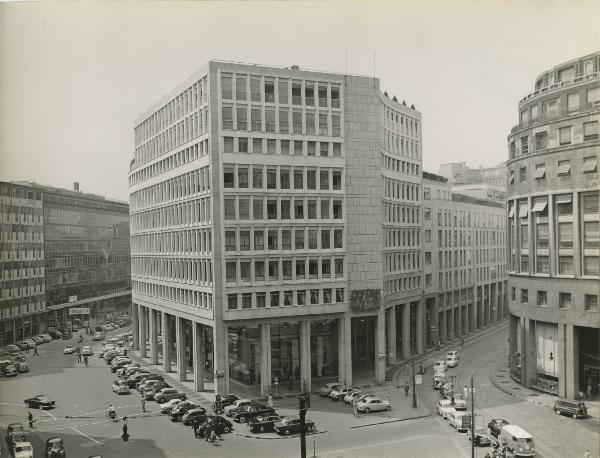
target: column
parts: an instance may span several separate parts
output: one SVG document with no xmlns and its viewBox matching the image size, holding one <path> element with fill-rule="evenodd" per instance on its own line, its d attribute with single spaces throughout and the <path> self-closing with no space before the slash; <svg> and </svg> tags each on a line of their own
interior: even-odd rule
<svg viewBox="0 0 600 458">
<path fill-rule="evenodd" d="M 213 328 L 213 357 L 214 379 L 214 384 L 215 394 L 226 394 L 229 390 L 229 386 L 227 360 L 228 343 L 227 338 L 227 326 L 221 321 L 216 321 Z"/>
<path fill-rule="evenodd" d="M 176 321 L 176 347 L 177 367 L 178 381 L 186 381 L 186 369 L 185 346 L 185 338 L 184 323 L 184 319 L 180 317 L 175 317 Z"/>
<path fill-rule="evenodd" d="M 324 355 L 324 345 L 323 338 L 322 336 L 318 336 L 317 338 L 316 336 L 316 368 L 317 374 L 316 373 L 317 378 L 322 376 L 322 371 Z"/>
<path fill-rule="evenodd" d="M 559 397 L 564 398 L 566 397 L 566 385 L 567 387 L 566 378 L 567 380 L 566 373 L 567 362 L 566 359 L 566 352 L 567 348 L 566 343 L 566 324 L 558 322 L 557 327 L 557 332 L 558 348 L 556 356 L 556 363 L 558 367 L 558 381 Z"/>
<path fill-rule="evenodd" d="M 410 324 L 410 303 L 406 303 L 401 305 L 402 309 L 402 341 L 403 355 L 403 359 L 407 360 L 411 358 L 411 347 Z"/>
<path fill-rule="evenodd" d="M 167 373 L 171 372 L 172 364 L 171 365 L 172 351 L 172 342 L 170 326 L 170 316 L 166 312 L 162 312 L 161 324 L 162 342 L 163 366 L 163 372 Z"/>
<path fill-rule="evenodd" d="M 388 364 L 392 365 L 396 363 L 396 319 L 395 306 L 393 306 L 388 309 L 387 326 L 387 350 Z"/>
<path fill-rule="evenodd" d="M 565 340 L 566 352 L 566 367 L 565 371 L 566 387 L 566 398 L 574 399 L 579 390 L 579 350 L 578 333 L 573 324 L 566 324 L 566 336 Z"/>
<path fill-rule="evenodd" d="M 375 383 L 384 383 L 385 381 L 386 360 L 385 333 L 385 310 L 382 306 L 378 311 L 377 319 L 376 323 L 375 342 Z"/>
<path fill-rule="evenodd" d="M 447 339 L 447 312 L 444 305 L 440 303 L 440 308 L 441 310 L 439 312 L 440 316 L 439 323 L 439 341 L 443 343 L 446 343 Z"/>
<path fill-rule="evenodd" d="M 260 365 L 261 387 L 261 395 L 264 397 L 271 393 L 272 389 L 271 385 L 272 381 L 271 370 L 271 347 L 270 324 L 266 323 L 267 324 L 260 324 L 261 354 Z"/>
<path fill-rule="evenodd" d="M 132 317 L 132 321 L 133 343 L 133 351 L 139 351 L 140 346 L 139 343 L 140 338 L 139 333 L 139 318 L 138 306 L 135 304 L 133 304 L 131 313 Z M 16 339 L 16 329 L 13 333 L 14 338 Z M 15 320 L 13 320 L 13 327 L 15 324 Z"/>
<path fill-rule="evenodd" d="M 204 373 L 205 369 L 204 362 L 204 326 L 201 324 L 196 322 L 192 322 L 192 337 L 193 359 L 193 367 L 194 389 L 198 392 L 204 391 Z"/>
<path fill-rule="evenodd" d="M 447 312 L 448 314 L 449 328 L 449 332 L 448 339 L 452 341 L 455 337 L 455 322 L 454 318 L 455 310 L 452 304 L 451 307 Z"/>
<path fill-rule="evenodd" d="M 158 365 L 158 342 L 157 338 L 156 315 L 156 311 L 152 309 L 149 309 L 149 329 L 150 351 L 150 363 L 154 365 Z"/>
<path fill-rule="evenodd" d="M 147 341 L 146 332 L 147 327 L 146 324 L 146 314 L 144 308 L 140 305 L 138 305 L 139 320 L 140 346 L 140 358 L 147 358 L 146 339 Z"/>
<path fill-rule="evenodd" d="M 346 385 L 352 385 L 352 360 L 351 321 L 351 317 L 348 315 L 343 315 L 338 322 L 338 371 L 339 383 Z"/>
<path fill-rule="evenodd" d="M 457 308 L 457 318 L 458 324 L 457 328 L 458 334 L 457 332 L 457 337 L 461 337 L 462 335 L 462 306 L 459 299 L 459 304 Z"/>
<path fill-rule="evenodd" d="M 424 353 L 424 324 L 425 318 L 424 307 L 425 305 L 423 300 L 421 300 L 416 303 L 417 308 L 416 313 L 416 353 L 420 354 Z"/>
<path fill-rule="evenodd" d="M 310 321 L 302 321 L 300 324 L 300 384 L 302 392 L 311 392 L 311 364 L 310 341 Z"/>
<path fill-rule="evenodd" d="M 578 211 L 579 207 L 579 193 L 575 192 L 573 195 L 573 200 L 572 204 L 573 212 L 573 225 L 572 223 L 573 231 L 573 263 L 574 273 L 577 278 L 582 275 L 582 268 L 581 266 L 582 262 L 580 236 L 581 229 L 580 224 L 583 224 L 579 216 L 580 212 Z"/>
<path fill-rule="evenodd" d="M 525 355 L 525 361 L 523 365 L 525 368 L 525 378 L 524 376 L 525 386 L 530 387 L 536 378 L 536 368 L 537 362 L 536 353 L 536 341 L 534 325 L 535 325 L 535 321 L 525 317 L 525 326 L 524 330 L 525 336 L 525 345 L 522 354 Z"/>
</svg>

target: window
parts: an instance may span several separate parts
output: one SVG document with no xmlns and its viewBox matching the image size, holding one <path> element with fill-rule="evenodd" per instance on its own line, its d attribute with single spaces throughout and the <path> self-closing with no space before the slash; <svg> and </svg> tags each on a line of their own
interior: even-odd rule
<svg viewBox="0 0 600 458">
<path fill-rule="evenodd" d="M 302 290 L 298 291 L 297 292 L 297 305 L 301 306 L 306 304 L 306 291 Z"/>
<path fill-rule="evenodd" d="M 548 132 L 539 132 L 535 134 L 535 146 L 536 150 L 543 150 L 547 148 L 548 134 Z"/>
<path fill-rule="evenodd" d="M 305 277 L 305 260 L 296 260 L 296 278 L 299 279 L 304 279 Z"/>
<path fill-rule="evenodd" d="M 248 153 L 248 140 L 249 139 L 240 137 L 239 139 L 238 137 L 238 152 L 243 153 Z"/>
<path fill-rule="evenodd" d="M 559 128 L 559 144 L 562 146 L 571 144 L 572 141 L 571 134 L 572 129 L 570 125 L 565 127 Z"/>
<path fill-rule="evenodd" d="M 321 268 L 322 278 L 331 278 L 331 260 L 329 259 L 322 259 L 321 266 Z"/>
<path fill-rule="evenodd" d="M 335 277 L 343 277 L 344 273 L 344 263 L 343 259 L 335 259 Z"/>
<path fill-rule="evenodd" d="M 256 154 L 262 154 L 263 150 L 263 140 L 259 138 L 254 138 L 253 141 L 253 153 Z"/>
<path fill-rule="evenodd" d="M 303 189 L 303 171 L 301 170 L 294 170 L 294 189 Z"/>
<path fill-rule="evenodd" d="M 240 273 L 241 281 L 243 281 L 247 282 L 251 281 L 251 262 L 249 261 L 241 261 L 240 264 Z"/>
<path fill-rule="evenodd" d="M 221 82 L 221 94 L 222 98 L 227 99 L 232 99 L 232 77 L 229 75 L 222 75 Z"/>
<path fill-rule="evenodd" d="M 590 122 L 585 122 L 583 126 L 584 128 L 584 141 L 587 141 L 598 140 L 599 136 L 599 125 L 598 121 L 594 121 Z"/>
<path fill-rule="evenodd" d="M 522 182 L 526 182 L 527 180 L 527 168 L 525 167 L 520 167 L 519 170 L 519 181 Z"/>
<path fill-rule="evenodd" d="M 237 294 L 228 294 L 227 299 L 228 297 L 228 309 L 230 310 L 234 310 L 238 308 L 238 301 Z"/>
<path fill-rule="evenodd" d="M 246 76 L 237 76 L 236 81 L 236 100 L 241 100 L 245 101 L 247 98 L 247 83 Z"/>
<path fill-rule="evenodd" d="M 334 248 L 343 248 L 343 234 L 342 229 L 334 229 Z"/>
<path fill-rule="evenodd" d="M 248 220 L 250 219 L 249 212 L 249 198 L 239 198 L 238 205 L 238 209 L 239 211 L 238 216 L 240 220 Z"/>
<path fill-rule="evenodd" d="M 536 180 L 545 178 L 545 164 L 536 164 L 535 166 L 534 177 Z"/>
<path fill-rule="evenodd" d="M 235 208 L 236 204 L 235 199 L 224 199 L 224 207 L 225 219 L 228 220 L 235 220 Z"/>
<path fill-rule="evenodd" d="M 292 261 L 290 260 L 283 260 L 282 263 L 282 275 L 284 280 L 290 280 L 292 277 Z"/>
<path fill-rule="evenodd" d="M 593 192 L 589 193 L 585 193 L 581 195 L 582 199 L 582 209 L 584 215 L 592 215 L 600 213 L 600 203 L 599 198 L 600 196 L 598 192 Z"/>
<path fill-rule="evenodd" d="M 329 171 L 327 170 L 321 170 L 320 173 L 320 190 L 329 190 Z"/>
<path fill-rule="evenodd" d="M 334 108 L 340 108 L 340 88 L 336 86 L 332 86 L 331 89 L 331 106 Z"/>
<path fill-rule="evenodd" d="M 243 231 L 240 231 L 240 251 L 250 251 L 250 231 L 245 230 L 241 230 Z"/>
<path fill-rule="evenodd" d="M 291 230 L 288 230 L 284 229 L 283 231 L 282 229 L 282 249 L 285 250 L 291 250 Z"/>
<path fill-rule="evenodd" d="M 571 293 L 559 292 L 559 307 L 562 308 L 570 308 L 571 304 Z"/>
<path fill-rule="evenodd" d="M 597 256 L 589 256 L 585 255 L 583 262 L 583 274 L 592 276 L 596 277 L 600 276 L 600 257 L 596 255 Z"/>
<path fill-rule="evenodd" d="M 568 94 L 567 99 L 567 109 L 569 113 L 579 110 L 580 104 L 579 97 L 579 93 L 574 93 L 572 94 Z"/>
<path fill-rule="evenodd" d="M 311 289 L 310 292 L 310 301 L 311 305 L 315 305 L 319 303 L 319 290 L 317 289 Z"/>
<path fill-rule="evenodd" d="M 267 154 L 272 155 L 276 154 L 276 140 L 272 139 L 268 139 L 267 142 Z"/>
<path fill-rule="evenodd" d="M 295 243 L 295 248 L 296 250 L 300 250 L 304 249 L 304 230 L 302 229 L 297 229 L 296 228 L 294 237 Z"/>
<path fill-rule="evenodd" d="M 521 289 L 521 303 L 527 304 L 528 302 L 528 290 L 526 289 Z"/>
<path fill-rule="evenodd" d="M 564 275 L 572 275 L 573 273 L 573 260 L 572 256 L 559 256 L 559 266 L 558 273 Z"/>
<path fill-rule="evenodd" d="M 278 250 L 278 233 L 275 229 L 275 231 L 268 230 L 268 249 L 271 250 Z"/>
<path fill-rule="evenodd" d="M 335 171 L 335 169 L 332 173 L 332 176 L 333 190 L 341 190 L 341 171 Z"/>
<path fill-rule="evenodd" d="M 237 279 L 237 263 L 234 261 L 229 261 L 231 262 L 226 262 L 226 281 L 229 282 L 235 282 Z"/>
<path fill-rule="evenodd" d="M 562 160 L 558 161 L 557 171 L 557 175 L 562 176 L 564 176 L 569 175 L 570 171 L 570 161 L 568 160 Z"/>
<path fill-rule="evenodd" d="M 288 104 L 288 81 L 286 80 L 279 80 L 278 87 L 278 99 L 280 104 Z"/>
<path fill-rule="evenodd" d="M 233 110 L 231 106 L 223 106 L 222 109 L 222 119 L 223 129 L 233 129 Z"/>
<path fill-rule="evenodd" d="M 225 234 L 225 250 L 228 251 L 235 251 L 236 249 L 236 232 L 234 231 L 226 231 Z"/>
<path fill-rule="evenodd" d="M 262 189 L 263 187 L 263 173 L 262 168 L 254 166 L 252 170 L 253 182 L 253 188 L 256 189 Z"/>
<path fill-rule="evenodd" d="M 277 171 L 278 170 L 269 168 L 268 170 L 267 168 L 267 189 L 276 189 L 277 185 Z"/>
<path fill-rule="evenodd" d="M 536 224 L 536 245 L 538 249 L 547 249 L 549 246 L 549 227 L 547 222 L 541 222 Z"/>
<path fill-rule="evenodd" d="M 595 156 L 587 156 L 589 157 L 584 157 L 583 161 L 582 172 L 585 173 L 589 173 L 596 172 L 597 168 L 597 161 Z"/>
<path fill-rule="evenodd" d="M 521 137 L 520 141 L 521 147 L 521 154 L 527 154 L 529 151 L 529 137 L 527 136 L 525 137 Z"/>
<path fill-rule="evenodd" d="M 316 142 L 312 141 L 308 141 L 307 144 L 307 155 L 310 156 L 315 156 L 316 154 Z"/>
<path fill-rule="evenodd" d="M 424 221 L 430 221 L 431 219 L 431 209 L 426 207 L 424 207 L 423 212 L 423 217 Z"/>
<path fill-rule="evenodd" d="M 288 199 L 282 199 L 281 202 L 281 219 L 286 220 L 292 219 L 291 218 L 291 201 Z"/>
<path fill-rule="evenodd" d="M 314 279 L 318 277 L 318 260 L 315 260 L 311 259 L 310 261 L 309 259 L 309 278 Z"/>
<path fill-rule="evenodd" d="M 279 291 L 274 291 L 276 292 L 270 292 L 270 307 L 279 307 L 280 303 L 280 295 Z"/>
<path fill-rule="evenodd" d="M 598 309 L 598 295 L 585 294 L 584 305 L 586 311 L 597 311 Z"/>
<path fill-rule="evenodd" d="M 549 274 L 549 258 L 548 256 L 544 256 L 538 255 L 537 257 L 537 261 L 536 272 L 538 273 Z"/>
<path fill-rule="evenodd" d="M 531 118 L 532 122 L 535 122 L 538 118 L 538 107 L 537 105 L 533 105 L 531 108 Z"/>
<path fill-rule="evenodd" d="M 333 143 L 333 156 L 336 157 L 341 157 L 341 143 Z"/>
<path fill-rule="evenodd" d="M 517 288 L 513 287 L 511 289 L 511 300 L 514 301 L 516 300 L 516 289 Z"/>
<path fill-rule="evenodd" d="M 333 203 L 333 218 L 336 219 L 341 219 L 343 218 L 342 211 L 342 202 L 339 200 L 334 200 Z"/>
<path fill-rule="evenodd" d="M 330 230 L 328 229 L 321 229 L 321 248 L 324 249 L 330 249 Z"/>
<path fill-rule="evenodd" d="M 544 102 L 542 106 L 543 115 L 547 118 L 551 118 L 555 117 L 559 115 L 559 99 L 557 98 L 552 100 Z"/>
<path fill-rule="evenodd" d="M 264 203 L 262 198 L 258 197 L 254 197 L 253 200 L 253 219 L 256 220 L 262 220 L 264 217 L 263 213 L 263 209 Z"/>
<path fill-rule="evenodd" d="M 542 306 L 548 305 L 547 304 L 547 292 L 545 291 L 537 291 L 537 305 Z"/>
<path fill-rule="evenodd" d="M 426 287 L 431 287 L 432 283 L 432 274 L 426 274 L 425 277 L 425 283 Z"/>
<path fill-rule="evenodd" d="M 521 258 L 521 267 L 520 272 L 522 272 L 527 273 L 529 270 L 529 259 L 528 255 L 523 255 L 522 253 Z"/>
<path fill-rule="evenodd" d="M 430 200 L 430 188 L 423 188 L 423 192 L 424 196 L 423 195 L 424 200 Z"/>
<path fill-rule="evenodd" d="M 317 241 L 318 243 L 317 234 L 317 230 L 310 229 L 308 232 L 308 249 L 317 249 Z"/>
<path fill-rule="evenodd" d="M 256 230 L 255 228 L 254 233 L 254 250 L 264 250 L 264 231 L 262 230 Z"/>
<path fill-rule="evenodd" d="M 279 278 L 279 262 L 277 261 L 270 261 L 268 262 L 269 276 L 269 280 L 278 280 Z"/>
<path fill-rule="evenodd" d="M 238 168 L 238 188 L 248 188 L 248 169 L 246 168 L 240 168 L 242 167 Z"/>
<path fill-rule="evenodd" d="M 268 219 L 277 219 L 277 201 L 275 200 L 268 200 L 267 203 L 267 213 Z"/>
<path fill-rule="evenodd" d="M 425 252 L 425 265 L 430 265 L 431 263 L 431 252 Z"/>
<path fill-rule="evenodd" d="M 573 224 L 569 222 L 570 223 L 558 223 L 558 242 L 559 248 L 569 249 L 573 247 Z"/>
<path fill-rule="evenodd" d="M 231 137 L 224 137 L 224 152 L 227 153 L 233 153 L 234 149 L 234 139 Z"/>
<path fill-rule="evenodd" d="M 254 262 L 255 276 L 255 280 L 259 281 L 263 281 L 265 277 L 265 262 L 262 260 L 255 260 Z"/>
<path fill-rule="evenodd" d="M 600 87 L 595 87 L 597 88 L 588 89 L 587 92 L 587 103 L 590 104 L 594 105 L 600 102 Z"/>
<path fill-rule="evenodd" d="M 234 171 L 233 167 L 224 167 L 223 177 L 224 187 L 225 188 L 234 188 Z"/>
<path fill-rule="evenodd" d="M 265 102 L 268 103 L 274 103 L 275 101 L 275 91 L 274 82 L 265 80 L 264 85 Z"/>
<path fill-rule="evenodd" d="M 572 194 L 566 194 L 564 195 L 559 195 L 555 197 L 555 201 L 557 205 L 557 211 L 559 216 L 571 216 L 573 213 L 572 198 Z"/>
<path fill-rule="evenodd" d="M 329 200 L 323 199 L 322 199 L 320 203 L 321 203 L 321 219 L 329 219 Z"/>
<path fill-rule="evenodd" d="M 584 233 L 583 236 L 583 245 L 584 249 L 596 249 L 600 248 L 600 221 L 585 221 L 583 228 Z"/>
<path fill-rule="evenodd" d="M 316 219 L 317 217 L 317 204 L 315 200 L 308 200 L 308 219 Z"/>
<path fill-rule="evenodd" d="M 240 107 L 238 106 L 236 110 L 237 114 L 237 130 L 241 131 L 245 131 L 248 130 L 247 115 L 247 108 L 245 107 Z"/>
<path fill-rule="evenodd" d="M 256 304 L 257 308 L 264 308 L 266 305 L 266 293 L 264 292 L 257 292 L 256 295 Z"/>
<path fill-rule="evenodd" d="M 316 171 L 314 170 L 307 170 L 307 188 L 311 190 L 316 190 Z"/>
</svg>

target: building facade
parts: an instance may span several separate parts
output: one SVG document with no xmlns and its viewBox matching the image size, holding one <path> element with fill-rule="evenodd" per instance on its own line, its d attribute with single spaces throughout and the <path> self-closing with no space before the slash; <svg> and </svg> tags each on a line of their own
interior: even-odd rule
<svg viewBox="0 0 600 458">
<path fill-rule="evenodd" d="M 510 362 L 512 375 L 526 385 L 551 393 L 573 398 L 580 390 L 586 392 L 589 383 L 595 395 L 600 374 L 598 294 L 600 290 L 600 183 L 598 174 L 600 102 L 600 52 L 561 64 L 537 77 L 534 91 L 519 102 L 519 124 L 512 129 L 508 137 L 509 154 L 508 169 L 508 258 L 510 301 Z"/>
<path fill-rule="evenodd" d="M 129 172 L 134 319 L 137 323 L 134 347 L 156 364 L 160 359 L 166 372 L 175 364 L 179 379 L 186 380 L 190 369 L 197 390 L 211 389 L 220 394 L 239 386 L 267 393 L 274 389 L 309 390 L 313 381 L 336 380 L 350 384 L 354 373 L 366 373 L 382 383 L 387 363 L 395 361 L 398 347 L 404 356 L 410 352 L 407 342 L 414 342 L 414 351 L 422 350 L 424 328 L 415 324 L 423 314 L 420 212 L 421 177 L 421 114 L 381 95 L 377 78 L 212 61 L 156 104 L 135 123 L 135 154 Z"/>
<path fill-rule="evenodd" d="M 506 228 L 504 204 L 493 201 L 475 198 L 450 192 L 452 188 L 445 177 L 423 172 L 423 239 L 424 261 L 424 298 L 426 306 L 426 336 L 428 345 L 458 338 L 494 324 L 508 317 L 506 257 Z"/>
<path fill-rule="evenodd" d="M 23 182 L 1 182 L 0 187 L 0 218 L 2 222 L 0 265 L 2 292 L 0 299 L 0 327 L 4 344 L 46 331 L 47 327 L 62 326 L 76 317 L 69 317 L 69 308 L 90 308 L 90 315 L 80 316 L 82 320 L 104 319 L 107 315 L 128 312 L 131 304 L 128 205 L 99 196 Z"/>
<path fill-rule="evenodd" d="M 456 185 L 487 184 L 493 187 L 506 188 L 506 164 L 502 163 L 492 167 L 480 167 L 475 169 L 468 167 L 464 161 L 459 163 L 446 163 L 440 165 L 439 174 L 447 178 L 452 186 Z"/>
</svg>

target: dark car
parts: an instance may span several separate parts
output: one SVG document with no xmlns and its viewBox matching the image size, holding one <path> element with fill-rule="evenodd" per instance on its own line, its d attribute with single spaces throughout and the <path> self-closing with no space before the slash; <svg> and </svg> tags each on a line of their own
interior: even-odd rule
<svg viewBox="0 0 600 458">
<path fill-rule="evenodd" d="M 39 408 L 43 409 L 47 408 L 51 408 L 55 406 L 55 400 L 50 400 L 47 396 L 43 395 L 38 395 L 27 399 L 23 400 L 27 407 L 32 408 Z"/>
<path fill-rule="evenodd" d="M 45 456 L 49 458 L 61 458 L 65 457 L 65 450 L 62 438 L 58 437 L 54 437 L 46 440 L 45 451 Z"/>
<path fill-rule="evenodd" d="M 138 387 L 143 381 L 150 380 L 164 381 L 164 377 L 162 375 L 156 374 L 149 374 L 142 377 L 141 377 L 138 383 Z"/>
<path fill-rule="evenodd" d="M 196 422 L 201 423 L 205 422 L 207 419 L 206 410 L 200 407 L 196 407 L 196 408 L 188 410 L 182 417 L 181 421 L 185 426 L 190 426 Z"/>
<path fill-rule="evenodd" d="M 503 419 L 492 419 L 488 424 L 488 430 L 490 435 L 491 435 L 497 439 L 501 431 L 502 427 L 507 425 L 510 423 L 509 422 Z"/>
<path fill-rule="evenodd" d="M 280 434 L 288 435 L 292 433 L 300 433 L 300 419 L 297 417 L 287 417 L 289 418 L 284 418 L 280 421 L 274 424 L 274 431 Z M 312 420 L 306 419 L 305 422 L 305 427 L 307 432 L 311 432 L 315 429 L 315 425 Z"/>
<path fill-rule="evenodd" d="M 49 331 L 48 334 L 54 339 L 60 339 L 62 336 L 62 332 L 61 332 L 57 330 L 55 331 Z"/>
<path fill-rule="evenodd" d="M 121 360 L 117 363 L 111 366 L 111 372 L 114 373 L 120 368 L 132 363 L 133 362 L 129 359 L 125 359 Z"/>
<path fill-rule="evenodd" d="M 127 381 L 129 388 L 135 388 L 140 381 L 141 381 L 144 376 L 149 375 L 151 375 L 147 372 L 137 372 L 132 376 L 127 379 Z"/>
<path fill-rule="evenodd" d="M 274 415 L 270 415 L 258 416 L 253 418 L 249 420 L 248 425 L 252 433 L 261 432 L 273 431 L 273 427 L 275 423 L 279 422 L 283 419 L 281 416 L 273 414 Z"/>
<path fill-rule="evenodd" d="M 18 370 L 16 366 L 11 362 L 6 364 L 2 364 L 1 369 L 2 374 L 6 377 L 16 376 L 18 374 Z"/>
<path fill-rule="evenodd" d="M 62 339 L 65 340 L 69 340 L 73 338 L 73 334 L 71 333 L 63 333 L 62 335 Z"/>
<path fill-rule="evenodd" d="M 175 422 L 180 421 L 184 414 L 188 411 L 200 407 L 190 401 L 183 401 L 176 406 L 176 407 L 171 410 L 170 415 L 171 421 Z"/>
<path fill-rule="evenodd" d="M 25 442 L 25 429 L 21 423 L 11 423 L 7 425 L 6 441 L 11 451 L 14 447 L 15 442 Z"/>
<path fill-rule="evenodd" d="M 244 423 L 257 416 L 271 415 L 275 413 L 275 409 L 267 407 L 263 405 L 259 405 L 257 406 L 247 406 L 242 409 L 234 411 L 232 416 L 235 421 L 240 423 Z"/>
<path fill-rule="evenodd" d="M 557 415 L 566 415 L 571 416 L 574 418 L 587 418 L 587 407 L 583 401 L 573 401 L 564 399 L 560 399 L 555 402 L 553 409 Z"/>
<path fill-rule="evenodd" d="M 18 341 L 15 345 L 20 348 L 20 350 L 26 351 L 29 347 L 28 348 L 28 344 L 23 341 L 19 342 Z"/>
<path fill-rule="evenodd" d="M 206 426 L 216 430 L 220 434 L 226 432 L 231 432 L 233 429 L 233 424 L 228 420 L 221 416 L 208 416 L 206 422 L 204 423 Z"/>
<path fill-rule="evenodd" d="M 234 404 L 236 401 L 240 399 L 237 395 L 233 394 L 224 394 L 226 395 L 221 395 L 221 407 L 223 408 L 230 405 Z"/>
<path fill-rule="evenodd" d="M 154 400 L 154 395 L 159 391 L 164 388 L 171 388 L 171 385 L 163 381 L 159 381 L 156 383 L 146 387 L 143 392 L 143 395 L 144 399 L 149 400 Z"/>
</svg>

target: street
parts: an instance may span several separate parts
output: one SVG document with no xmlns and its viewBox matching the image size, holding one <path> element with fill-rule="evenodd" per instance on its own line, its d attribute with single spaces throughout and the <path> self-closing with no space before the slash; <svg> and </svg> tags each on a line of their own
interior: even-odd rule
<svg viewBox="0 0 600 458">
<path fill-rule="evenodd" d="M 54 341 L 39 347 L 39 356 L 28 356 L 31 372 L 1 381 L 2 449 L 6 451 L 5 428 L 8 423 L 20 422 L 27 428 L 26 419 L 27 411 L 22 402 L 24 398 L 43 393 L 56 400 L 56 408 L 47 411 L 33 410 L 35 426 L 28 435 L 37 457 L 41 457 L 45 440 L 50 437 L 62 436 L 69 456 L 85 456 L 100 454 L 104 457 L 188 457 L 209 452 L 211 456 L 234 457 L 239 456 L 294 457 L 299 455 L 300 444 L 297 437 L 260 436 L 250 433 L 245 424 L 235 424 L 234 433 L 224 435 L 215 447 L 194 437 L 191 428 L 172 422 L 158 412 L 156 402 L 146 402 L 147 413 L 142 413 L 139 394 L 133 389 L 129 395 L 118 396 L 111 391 L 111 382 L 118 377 L 111 373 L 105 361 L 94 356 L 89 358 L 89 368 L 77 363 L 77 355 L 63 355 L 64 341 Z M 419 389 L 420 409 L 412 410 L 411 396 L 405 397 L 394 383 L 368 389 L 383 397 L 389 394 L 394 408 L 390 413 L 362 414 L 355 419 L 350 406 L 314 395 L 307 416 L 317 425 L 317 433 L 307 436 L 307 455 L 325 457 L 401 456 L 412 457 L 470 457 L 470 445 L 465 433 L 458 433 L 436 414 L 435 407 L 440 395 L 431 388 L 431 368 L 429 368 Z M 458 388 L 469 383 L 469 376 L 475 372 L 476 408 L 487 419 L 504 418 L 527 429 L 535 438 L 539 457 L 581 456 L 586 446 L 597 456 L 597 435 L 591 426 L 594 420 L 577 420 L 556 416 L 546 407 L 518 401 L 490 384 L 489 375 L 499 360 L 505 356 L 506 326 L 503 325 L 466 344 L 461 350 L 461 361 L 458 367 L 448 371 L 458 377 L 454 380 Z M 107 420 L 106 413 L 110 404 L 114 405 L 120 418 L 128 416 L 129 442 L 122 441 L 122 421 L 114 422 Z M 282 415 L 297 414 L 297 402 L 295 398 L 276 399 L 275 406 Z M 477 449 L 477 456 L 483 456 L 488 448 Z M 86 337 L 86 344 L 91 344 L 91 337 Z M 94 349 L 98 349 L 101 343 L 95 342 Z"/>
</svg>

